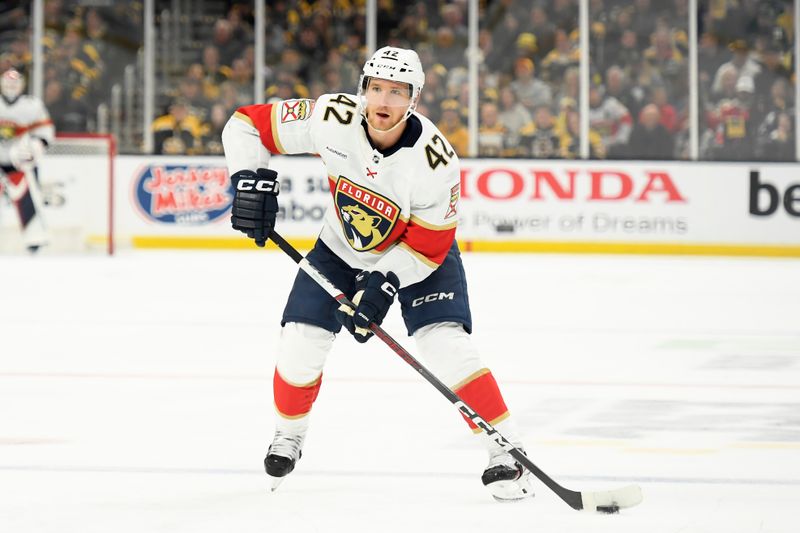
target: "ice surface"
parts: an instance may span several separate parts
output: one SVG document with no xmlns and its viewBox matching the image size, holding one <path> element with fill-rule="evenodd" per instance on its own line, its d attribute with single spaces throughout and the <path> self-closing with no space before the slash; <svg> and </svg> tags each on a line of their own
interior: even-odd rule
<svg viewBox="0 0 800 533">
<path fill-rule="evenodd" d="M 651 257 L 465 254 L 477 344 L 499 381 L 535 464 L 572 490 L 604 490 L 640 483 L 645 501 L 638 507 L 611 516 L 575 512 L 539 483 L 535 499 L 516 504 L 496 504 L 479 482 L 486 456 L 451 404 L 376 338 L 363 346 L 342 335 L 330 356 L 301 462 L 276 493 L 270 494 L 261 462 L 272 434 L 271 382 L 279 318 L 296 266 L 280 252 L 138 252 L 114 257 L 0 257 L 0 531 L 12 533 L 99 532 L 376 532 L 483 531 L 703 533 L 797 532 L 800 526 L 800 263 L 795 260 Z M 384 327 L 416 354 L 413 340 L 406 337 L 397 309 L 393 309 Z"/>
</svg>

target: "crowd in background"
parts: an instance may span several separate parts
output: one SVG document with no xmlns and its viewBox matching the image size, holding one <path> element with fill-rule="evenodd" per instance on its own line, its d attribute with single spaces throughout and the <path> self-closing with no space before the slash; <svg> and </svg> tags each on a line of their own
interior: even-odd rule
<svg viewBox="0 0 800 533">
<path fill-rule="evenodd" d="M 44 34 L 43 38 L 44 66 L 43 99 L 53 119 L 57 131 L 68 132 L 96 131 L 98 105 L 110 102 L 112 82 L 121 78 L 124 67 L 136 61 L 137 54 L 142 46 L 142 1 L 110 2 L 97 2 L 81 0 L 46 0 L 44 4 Z M 13 67 L 30 79 L 32 65 L 30 4 L 23 2 L 0 2 L 0 72 Z"/>
<path fill-rule="evenodd" d="M 689 0 L 590 0 L 590 36 L 589 144 L 592 158 L 688 159 L 690 155 L 689 122 Z M 576 158 L 580 153 L 578 0 L 485 0 L 480 3 L 479 156 L 488 157 Z M 794 160 L 794 6 L 791 0 L 701 0 L 698 21 L 700 159 L 712 160 Z M 158 75 L 158 117 L 153 124 L 156 153 L 221 154 L 220 131 L 237 106 L 254 102 L 254 2 L 229 0 L 212 3 L 218 10 L 193 26 L 191 40 L 180 44 L 184 53 L 177 72 Z M 100 3 L 89 0 L 47 0 L 45 97 L 60 131 L 91 128 L 94 105 L 107 96 L 107 80 L 115 78 L 141 43 L 141 17 L 141 1 Z M 299 97 L 314 98 L 325 92 L 354 92 L 365 57 L 366 28 L 364 0 L 283 0 L 266 3 L 265 100 Z M 468 153 L 467 113 L 469 100 L 466 48 L 468 37 L 466 0 L 378 0 L 378 43 L 415 48 L 422 61 L 427 77 L 418 110 L 436 122 L 460 155 Z M 14 63 L 26 68 L 31 63 L 23 13 L 12 8 L 3 15 L 0 25 L 0 68 Z"/>
</svg>

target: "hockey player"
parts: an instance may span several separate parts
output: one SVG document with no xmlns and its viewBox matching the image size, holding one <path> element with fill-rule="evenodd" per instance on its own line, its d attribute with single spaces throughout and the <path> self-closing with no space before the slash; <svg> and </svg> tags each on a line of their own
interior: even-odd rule
<svg viewBox="0 0 800 533">
<path fill-rule="evenodd" d="M 274 490 L 299 460 L 309 424 L 309 413 L 321 387 L 323 364 L 342 325 L 361 343 L 371 338 L 370 323 L 380 324 L 397 296 L 406 326 L 433 372 L 518 447 L 519 438 L 493 375 L 483 364 L 469 337 L 472 327 L 465 275 L 455 238 L 460 182 L 459 158 L 431 121 L 415 112 L 425 78 L 416 52 L 385 46 L 366 61 L 356 94 L 326 94 L 314 101 L 302 99 L 239 107 L 221 134 L 235 195 L 231 223 L 263 247 L 275 225 L 279 187 L 277 173 L 268 168 L 270 154 L 316 153 L 320 156 L 327 170 L 332 198 L 325 215 L 323 229 L 307 259 L 358 305 L 355 310 L 339 305 L 304 272 L 298 272 L 284 311 L 273 384 L 277 432 L 264 460 Z M 514 500 L 532 496 L 529 475 L 513 457 L 486 440 L 490 459 L 481 479 L 497 500 Z M 474 433 L 480 432 L 469 420 Z"/>
<path fill-rule="evenodd" d="M 25 86 L 24 76 L 14 69 L 8 69 L 0 78 L 0 190 L 11 200 L 18 214 L 24 242 L 29 251 L 34 252 L 47 243 L 47 236 L 42 216 L 43 202 L 38 180 L 37 168 L 47 145 L 52 142 L 55 134 L 54 128 L 43 102 L 38 98 L 22 94 Z"/>
</svg>

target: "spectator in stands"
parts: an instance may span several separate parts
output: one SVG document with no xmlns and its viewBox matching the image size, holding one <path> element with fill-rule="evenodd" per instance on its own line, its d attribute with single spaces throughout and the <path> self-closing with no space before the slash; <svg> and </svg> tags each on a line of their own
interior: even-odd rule
<svg viewBox="0 0 800 533">
<path fill-rule="evenodd" d="M 211 105 L 211 101 L 205 98 L 202 89 L 201 82 L 188 75 L 180 80 L 178 88 L 178 96 L 184 103 L 187 107 L 188 112 L 192 115 L 198 118 L 201 122 L 206 120 Z"/>
<path fill-rule="evenodd" d="M 509 87 L 503 87 L 499 93 L 499 99 L 500 107 L 499 120 L 506 130 L 506 145 L 508 149 L 509 155 L 517 156 L 521 156 L 523 151 L 521 148 L 521 137 L 523 129 L 531 126 L 533 122 L 532 116 L 525 106 L 517 101 L 514 91 Z"/>
<path fill-rule="evenodd" d="M 326 49 L 322 41 L 320 36 L 310 25 L 306 25 L 301 30 L 297 38 L 295 48 L 302 57 L 303 61 L 307 68 L 303 69 L 298 72 L 303 79 L 310 79 L 319 74 L 316 70 L 325 63 Z"/>
<path fill-rule="evenodd" d="M 712 135 L 706 137 L 703 146 L 704 155 L 712 159 L 729 160 L 747 160 L 754 157 L 755 151 L 752 145 L 752 139 L 749 109 L 748 104 L 751 100 L 754 87 L 753 79 L 748 76 L 742 76 L 736 81 L 735 90 L 737 95 L 733 98 L 721 98 L 709 114 L 708 121 Z"/>
<path fill-rule="evenodd" d="M 453 35 L 456 46 L 466 50 L 468 43 L 468 33 L 465 21 L 463 4 L 459 3 L 446 3 L 440 8 L 442 26 L 451 30 Z"/>
<path fill-rule="evenodd" d="M 240 40 L 238 36 L 233 36 L 233 29 L 231 23 L 226 19 L 219 19 L 214 23 L 212 43 L 219 50 L 220 58 L 220 63 L 224 65 L 231 65 L 236 58 L 240 56 L 246 41 Z"/>
<path fill-rule="evenodd" d="M 570 67 L 564 72 L 563 79 L 559 85 L 559 89 L 553 101 L 560 106 L 565 99 L 570 99 L 575 102 L 580 101 L 580 73 L 578 67 Z"/>
<path fill-rule="evenodd" d="M 589 117 L 590 128 L 596 131 L 601 137 L 604 150 L 609 158 L 625 157 L 625 148 L 628 143 L 632 128 L 632 118 L 626 107 L 614 97 L 606 96 L 604 87 L 594 85 L 590 88 L 589 101 L 590 106 Z"/>
<path fill-rule="evenodd" d="M 628 87 L 627 80 L 623 69 L 616 65 L 612 65 L 606 72 L 605 77 L 606 94 L 617 99 L 628 109 L 632 116 L 636 116 L 643 105 L 643 94 L 640 100 L 636 98 Z"/>
<path fill-rule="evenodd" d="M 580 117 L 576 106 L 565 108 L 564 117 L 565 129 L 561 131 L 560 144 L 560 153 L 562 158 L 569 159 L 575 159 L 580 157 Z M 589 134 L 589 143 L 590 153 L 589 157 L 593 159 L 603 159 L 607 156 L 601 137 L 597 131 L 590 129 Z"/>
<path fill-rule="evenodd" d="M 534 111 L 534 121 L 521 131 L 520 150 L 519 154 L 536 159 L 546 159 L 559 158 L 561 155 L 560 145 L 561 141 L 561 137 L 557 131 L 554 118 L 549 106 L 545 105 L 538 105 Z"/>
<path fill-rule="evenodd" d="M 530 24 L 527 29 L 535 36 L 537 47 L 536 54 L 532 59 L 537 62 L 543 59 L 545 54 L 554 48 L 555 44 L 555 40 L 556 28 L 550 19 L 547 11 L 543 4 L 536 4 L 532 9 L 530 13 Z"/>
<path fill-rule="evenodd" d="M 698 75 L 701 88 L 710 87 L 714 78 L 722 65 L 727 59 L 720 44 L 719 37 L 713 32 L 708 31 L 701 34 L 698 45 Z"/>
<path fill-rule="evenodd" d="M 469 135 L 466 126 L 462 123 L 460 110 L 458 102 L 454 99 L 447 99 L 441 103 L 441 119 L 437 125 L 439 129 L 445 136 L 458 155 L 462 157 L 468 156 L 469 144 Z"/>
<path fill-rule="evenodd" d="M 71 108 L 72 103 L 70 98 L 64 94 L 63 83 L 58 79 L 53 79 L 46 82 L 43 101 L 52 119 L 57 132 L 80 132 L 85 130 L 86 124 L 86 113 L 75 110 Z"/>
<path fill-rule="evenodd" d="M 490 24 L 488 27 L 492 29 L 492 33 L 494 44 L 494 48 L 499 51 L 505 59 L 505 61 L 490 64 L 491 67 L 504 71 L 508 71 L 513 70 L 515 58 L 511 54 L 520 31 L 520 19 L 510 9 L 503 14 L 499 25 Z"/>
<path fill-rule="evenodd" d="M 202 53 L 202 64 L 204 75 L 202 84 L 205 96 L 210 99 L 214 99 L 218 97 L 220 91 L 219 87 L 224 81 L 230 77 L 231 71 L 229 66 L 220 64 L 220 56 L 218 48 L 210 44 L 204 47 Z"/>
<path fill-rule="evenodd" d="M 791 116 L 786 111 L 774 111 L 769 113 L 759 128 L 757 138 L 756 159 L 768 161 L 795 161 L 795 129 Z"/>
<path fill-rule="evenodd" d="M 199 151 L 199 140 L 201 133 L 201 124 L 199 120 L 190 114 L 185 101 L 175 100 L 170 106 L 167 114 L 157 118 L 153 124 L 155 154 L 184 155 L 193 154 Z"/>
<path fill-rule="evenodd" d="M 504 142 L 506 137 L 507 131 L 505 127 L 499 122 L 499 113 L 497 105 L 493 102 L 484 102 L 481 106 L 480 120 L 478 138 L 478 155 L 482 157 L 502 157 L 506 155 L 507 149 Z"/>
<path fill-rule="evenodd" d="M 639 122 L 634 127 L 628 147 L 628 156 L 632 159 L 661 159 L 666 160 L 673 157 L 674 147 L 674 138 L 661 123 L 662 117 L 657 104 L 648 104 L 642 109 Z"/>
<path fill-rule="evenodd" d="M 712 85 L 712 93 L 719 93 L 722 89 L 722 79 L 723 73 L 734 66 L 739 76 L 747 76 L 754 80 L 762 68 L 750 54 L 750 47 L 747 41 L 743 39 L 738 39 L 729 45 L 732 57 L 729 61 L 720 66 L 715 75 Z"/>
<path fill-rule="evenodd" d="M 244 59 L 239 58 L 234 60 L 232 64 L 231 75 L 229 81 L 237 91 L 239 104 L 246 105 L 253 100 L 254 74 L 252 70 Z"/>
<path fill-rule="evenodd" d="M 666 86 L 660 85 L 653 88 L 651 102 L 658 109 L 660 116 L 660 123 L 669 134 L 674 134 L 678 131 L 679 123 L 678 114 L 674 106 L 669 101 Z M 643 117 L 640 116 L 640 122 L 643 122 Z"/>
<path fill-rule="evenodd" d="M 686 69 L 684 57 L 673 41 L 673 39 L 670 29 L 665 27 L 659 27 L 652 35 L 652 45 L 644 51 L 643 57 L 658 70 L 662 77 L 669 79 L 674 79 L 678 77 L 681 71 Z"/>
<path fill-rule="evenodd" d="M 534 64 L 529 58 L 520 58 L 516 60 L 514 72 L 515 76 L 510 86 L 518 100 L 529 110 L 533 110 L 535 106 L 542 104 L 547 105 L 552 105 L 552 92 L 550 86 L 534 76 Z"/>
<path fill-rule="evenodd" d="M 209 115 L 209 123 L 202 126 L 202 138 L 203 152 L 212 155 L 223 155 L 224 151 L 221 141 L 221 137 L 222 131 L 230 115 L 224 105 L 220 103 L 216 103 L 211 108 Z"/>
<path fill-rule="evenodd" d="M 640 63 L 642 57 L 642 53 L 638 46 L 636 33 L 631 29 L 627 29 L 621 34 L 619 45 L 609 57 L 612 57 L 611 62 L 620 65 L 630 79 L 634 77 L 634 70 Z"/>
<path fill-rule="evenodd" d="M 452 29 L 448 27 L 441 27 L 436 30 L 435 37 L 434 54 L 438 62 L 446 68 L 450 70 L 458 66 L 463 66 L 467 63 L 464 54 L 464 47 L 457 46 L 454 33 Z"/>
<path fill-rule="evenodd" d="M 791 72 L 786 68 L 782 62 L 782 52 L 776 43 L 769 41 L 762 52 L 760 65 L 762 70 L 754 77 L 756 101 L 754 105 L 754 115 L 762 118 L 767 114 L 771 99 L 773 88 L 778 80 L 785 83 L 791 81 Z"/>
<path fill-rule="evenodd" d="M 568 33 L 562 29 L 557 29 L 555 33 L 555 48 L 548 52 L 542 62 L 543 78 L 552 82 L 557 82 L 563 78 L 563 75 L 567 68 L 578 65 L 580 55 L 579 50 L 570 39 Z"/>
</svg>

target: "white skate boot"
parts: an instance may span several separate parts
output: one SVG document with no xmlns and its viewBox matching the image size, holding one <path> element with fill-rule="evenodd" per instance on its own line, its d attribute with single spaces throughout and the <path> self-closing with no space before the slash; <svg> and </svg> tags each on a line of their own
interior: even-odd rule
<svg viewBox="0 0 800 533">
<path fill-rule="evenodd" d="M 265 469 L 272 482 L 271 490 L 275 491 L 280 484 L 288 474 L 292 472 L 296 463 L 302 456 L 302 448 L 305 437 L 305 433 L 299 434 L 288 433 L 277 429 L 273 441 L 269 447 L 268 452 L 264 460 Z"/>
<path fill-rule="evenodd" d="M 530 472 L 526 469 L 507 452 L 500 448 L 490 451 L 490 460 L 481 478 L 483 483 L 489 490 L 495 499 L 502 502 L 515 501 L 535 496 L 530 481 Z M 521 450 L 523 448 L 516 446 Z"/>
</svg>

